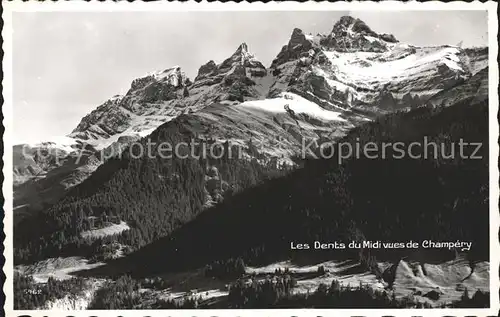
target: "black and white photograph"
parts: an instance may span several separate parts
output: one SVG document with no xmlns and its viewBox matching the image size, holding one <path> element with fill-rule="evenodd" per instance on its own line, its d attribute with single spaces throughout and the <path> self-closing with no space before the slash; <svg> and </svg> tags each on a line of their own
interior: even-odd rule
<svg viewBox="0 0 500 317">
<path fill-rule="evenodd" d="M 62 6 L 21 3 L 7 5 L 4 15 L 4 122 L 4 204 L 6 317 L 20 316 L 19 311 L 64 312 L 87 310 L 145 310 L 141 315 L 158 316 L 157 310 L 186 311 L 288 309 L 314 312 L 329 310 L 378 310 L 394 315 L 403 310 L 420 309 L 418 314 L 434 311 L 496 315 L 499 309 L 497 268 L 500 251 L 498 240 L 498 63 L 496 3 L 442 4 L 435 11 L 430 3 L 391 7 L 390 3 L 371 3 L 368 7 L 328 4 L 219 4 L 162 5 L 150 10 L 146 3 L 86 3 Z"/>
</svg>

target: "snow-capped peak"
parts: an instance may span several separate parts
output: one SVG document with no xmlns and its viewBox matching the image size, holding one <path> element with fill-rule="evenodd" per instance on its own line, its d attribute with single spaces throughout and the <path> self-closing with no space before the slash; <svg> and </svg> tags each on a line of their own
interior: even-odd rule
<svg viewBox="0 0 500 317">
<path fill-rule="evenodd" d="M 352 36 L 357 35 L 368 36 L 373 38 L 380 39 L 384 41 L 394 43 L 398 42 L 395 37 L 391 34 L 379 34 L 374 31 L 363 21 L 359 19 L 349 16 L 343 16 L 335 23 L 331 33 L 337 36 Z"/>
<path fill-rule="evenodd" d="M 223 61 L 219 67 L 223 69 L 230 67 L 237 66 L 235 65 L 247 66 L 251 64 L 260 63 L 255 57 L 255 55 L 250 52 L 246 43 L 241 43 L 238 47 L 234 53 L 230 57 Z"/>
<path fill-rule="evenodd" d="M 342 32 L 359 33 L 365 35 L 378 36 L 364 21 L 355 18 L 351 16 L 342 16 L 334 25 L 332 32 L 336 34 Z"/>
<path fill-rule="evenodd" d="M 149 73 L 144 76 L 140 78 L 135 80 L 132 85 L 134 86 L 134 82 L 140 81 L 145 83 L 152 80 L 155 80 L 159 82 L 167 83 L 175 87 L 183 86 L 183 83 L 187 78 L 185 74 L 181 69 L 181 67 L 177 65 L 166 69 L 162 71 L 157 71 Z"/>
<path fill-rule="evenodd" d="M 433 47 L 416 47 L 398 42 L 394 36 L 387 34 L 378 34 L 361 20 L 350 16 L 344 16 L 337 21 L 329 35 L 306 36 L 301 29 L 294 29 L 288 42 L 272 62 L 270 71 L 276 78 L 270 89 L 268 96 L 277 96 L 280 92 L 297 90 L 317 97 L 319 102 L 324 102 L 327 106 L 350 107 L 364 107 L 368 105 L 385 109 L 403 107 L 409 103 L 402 99 L 404 95 L 424 97 L 414 104 L 421 104 L 423 100 L 443 89 L 451 86 L 468 76 L 465 53 L 460 48 L 447 46 Z M 388 106 L 384 96 L 392 96 Z"/>
<path fill-rule="evenodd" d="M 240 44 L 235 53 L 236 54 L 241 54 L 243 55 L 248 54 L 248 45 L 245 43 L 241 43 L 243 44 Z"/>
<path fill-rule="evenodd" d="M 343 16 L 335 23 L 331 33 L 321 38 L 321 44 L 333 50 L 347 52 L 359 51 L 374 52 L 383 52 L 389 50 L 393 44 L 398 42 L 394 36 L 390 34 L 379 34 L 372 30 L 366 23 L 359 19 L 354 18 L 350 16 Z"/>
<path fill-rule="evenodd" d="M 110 101 L 115 102 L 120 100 L 125 96 L 118 94 L 116 95 L 115 95 L 109 99 Z"/>
<path fill-rule="evenodd" d="M 75 150 L 78 145 L 78 141 L 73 138 L 66 136 L 54 136 L 48 139 L 24 144 L 26 146 L 32 148 L 43 148 L 59 150 L 69 153 Z"/>
<path fill-rule="evenodd" d="M 284 131 L 297 132 L 292 138 L 307 136 L 321 136 L 323 132 L 334 126 L 336 138 L 342 135 L 353 126 L 373 115 L 409 107 L 418 107 L 440 92 L 455 86 L 487 66 L 487 50 L 468 51 L 459 47 L 444 46 L 436 47 L 416 47 L 398 42 L 393 35 L 377 33 L 360 20 L 346 15 L 340 19 L 329 34 L 310 35 L 297 28 L 292 31 L 289 41 L 285 44 L 268 69 L 251 53 L 247 44 L 242 42 L 221 64 L 211 60 L 201 67 L 192 83 L 178 65 L 163 70 L 150 73 L 134 80 L 125 96 L 115 95 L 87 115 L 67 137 L 31 145 L 38 148 L 63 150 L 64 156 L 69 155 L 74 151 L 88 155 L 89 161 L 83 160 L 73 174 L 71 182 L 63 181 L 65 188 L 73 185 L 84 179 L 100 161 L 90 158 L 94 150 L 104 152 L 146 136 L 161 125 L 183 114 L 196 116 L 200 109 L 212 109 L 217 120 L 213 123 L 229 133 L 223 137 L 244 138 L 233 134 L 249 129 L 248 121 L 259 117 L 267 123 L 278 121 L 274 130 L 263 124 L 253 125 L 260 127 L 260 134 L 273 136 Z M 58 166 L 19 155 L 15 165 L 15 174 L 20 183 Z M 225 115 L 220 117 L 221 104 L 223 110 L 238 115 L 229 121 Z M 60 166 L 66 174 L 68 167 L 73 168 L 73 161 L 68 159 Z M 237 119 L 245 121 L 241 129 L 234 129 Z M 302 120 L 298 132 L 293 127 L 298 119 Z M 440 104 L 449 96 L 444 95 L 436 99 Z M 279 154 L 287 156 L 288 150 Z"/>
</svg>

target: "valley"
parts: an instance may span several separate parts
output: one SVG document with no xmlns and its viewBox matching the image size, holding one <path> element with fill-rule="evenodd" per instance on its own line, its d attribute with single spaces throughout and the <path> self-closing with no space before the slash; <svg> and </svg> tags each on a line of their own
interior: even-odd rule
<svg viewBox="0 0 500 317">
<path fill-rule="evenodd" d="M 354 288 L 364 285 L 374 292 L 385 292 L 390 297 L 394 296 L 399 302 L 408 301 L 412 307 L 426 306 L 430 307 L 443 306 L 449 307 L 452 303 L 460 301 L 466 288 L 473 296 L 477 292 L 485 294 L 489 292 L 489 263 L 483 261 L 477 264 L 473 273 L 464 258 L 437 264 L 421 264 L 417 262 L 401 261 L 395 265 L 390 263 L 378 263 L 380 267 L 393 272 L 393 286 L 389 287 L 389 283 L 362 267 L 360 263 L 350 260 L 321 262 L 311 265 L 289 261 L 279 262 L 260 267 L 245 267 L 245 272 L 241 279 L 246 286 L 271 280 L 277 283 L 281 277 L 288 276 L 295 281 L 288 296 L 303 296 L 313 294 L 323 287 L 338 283 L 339 287 Z M 217 308 L 227 304 L 233 279 L 223 279 L 207 276 L 203 269 L 192 271 L 161 275 L 140 280 L 136 289 L 127 294 L 137 305 L 121 308 L 146 309 L 158 309 L 163 301 L 181 307 L 187 303 L 195 303 L 198 308 Z M 89 279 L 87 288 L 83 292 L 50 301 L 44 305 L 50 309 L 66 310 L 79 309 L 107 309 L 112 307 L 99 306 L 99 301 L 94 299 L 99 290 L 102 292 L 120 282 L 103 279 Z M 61 270 L 62 274 L 54 270 L 55 266 L 50 262 L 45 262 L 47 272 L 56 279 L 65 279 L 72 278 L 69 274 L 85 271 L 103 264 L 81 265 L 68 259 L 59 259 L 59 263 L 74 263 L 74 267 Z M 45 281 L 40 262 L 37 273 L 34 268 L 24 269 L 23 274 L 31 273 L 38 283 Z"/>
</svg>

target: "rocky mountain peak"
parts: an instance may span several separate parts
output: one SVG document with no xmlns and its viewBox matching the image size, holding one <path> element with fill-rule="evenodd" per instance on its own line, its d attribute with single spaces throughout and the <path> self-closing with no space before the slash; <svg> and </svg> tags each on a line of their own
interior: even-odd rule
<svg viewBox="0 0 500 317">
<path fill-rule="evenodd" d="M 212 60 L 210 60 L 210 61 L 200 67 L 198 71 L 198 75 L 196 76 L 195 81 L 202 79 L 209 76 L 214 75 L 217 71 L 217 67 L 216 63 Z"/>
<path fill-rule="evenodd" d="M 241 43 L 234 54 L 243 55 L 249 54 L 248 49 L 248 45 L 246 43 L 242 43 L 242 45 Z"/>
<path fill-rule="evenodd" d="M 357 19 L 351 16 L 342 16 L 334 25 L 333 31 L 334 30 L 341 26 L 346 27 L 355 23 Z M 362 22 L 361 19 L 360 21 Z"/>
<path fill-rule="evenodd" d="M 308 38 L 301 29 L 295 28 L 293 31 L 290 39 L 288 45 L 289 48 L 293 48 L 299 45 L 303 47 L 310 47 L 311 45 L 310 39 L 308 39 Z"/>
<path fill-rule="evenodd" d="M 332 33 L 338 34 L 339 33 L 351 31 L 352 32 L 358 33 L 363 35 L 367 35 L 377 37 L 377 33 L 376 33 L 363 21 L 359 19 L 349 16 L 342 16 L 338 22 L 336 22 L 333 28 Z"/>
<path fill-rule="evenodd" d="M 277 56 L 273 61 L 271 66 L 272 70 L 281 65 L 290 61 L 298 59 L 302 57 L 307 57 L 311 55 L 311 50 L 315 46 L 311 36 L 306 35 L 301 29 L 295 28 L 292 32 L 290 39 L 287 45 L 283 46 L 280 52 Z"/>
<path fill-rule="evenodd" d="M 207 105 L 212 102 L 229 100 L 230 101 L 241 101 L 260 98 L 261 92 L 255 88 L 256 82 L 267 75 L 267 71 L 263 64 L 250 52 L 247 44 L 243 42 L 237 48 L 229 57 L 219 64 L 211 60 L 199 68 L 198 73 L 193 83 L 189 88 L 189 94 L 199 92 L 202 96 L 198 101 L 203 100 L 199 103 Z"/>
<path fill-rule="evenodd" d="M 266 69 L 262 63 L 250 52 L 246 43 L 241 43 L 238 47 L 234 53 L 230 57 L 225 60 L 219 65 L 217 67 L 219 74 L 228 74 L 237 73 L 252 77 L 253 76 L 262 77 L 267 73 Z"/>
<path fill-rule="evenodd" d="M 241 43 L 238 47 L 234 53 L 230 57 L 223 61 L 219 67 L 219 70 L 225 71 L 225 70 L 235 66 L 243 66 L 247 67 L 251 65 L 261 64 L 249 50 L 247 43 Z"/>
<path fill-rule="evenodd" d="M 188 79 L 186 75 L 182 70 L 180 66 L 175 66 L 153 74 L 154 79 L 158 81 L 159 82 L 165 83 L 171 85 L 176 88 L 183 87 L 185 83 Z"/>
<path fill-rule="evenodd" d="M 38 201 L 49 197 L 53 202 L 66 192 L 59 188 L 69 188 L 86 178 L 103 161 L 98 159 L 99 154 L 115 153 L 128 144 L 147 135 L 168 121 L 180 118 L 202 127 L 200 131 L 210 138 L 221 140 L 246 140 L 255 138 L 261 144 L 267 144 L 261 152 L 270 157 L 288 160 L 303 140 L 316 139 L 327 141 L 341 137 L 354 127 L 380 115 L 405 108 L 415 108 L 427 103 L 436 106 L 447 106 L 473 96 L 475 103 L 484 101 L 488 95 L 488 49 L 463 50 L 455 47 L 416 47 L 398 43 L 393 35 L 376 33 L 361 20 L 346 15 L 336 23 L 329 34 L 313 36 L 295 28 L 268 70 L 251 53 L 247 44 L 243 42 L 220 63 L 210 60 L 199 68 L 195 81 L 191 84 L 179 65 L 135 79 L 125 95 L 112 97 L 83 118 L 76 128 L 66 139 L 33 146 L 27 156 L 20 146 L 14 150 L 14 178 L 17 184 L 28 184 L 26 192 L 35 193 Z M 210 201 L 218 201 L 220 196 L 216 190 L 225 186 L 215 169 L 206 172 L 207 191 Z M 54 148 L 63 153 L 65 160 L 54 160 L 55 156 L 44 159 L 33 154 L 40 148 L 46 152 Z M 16 205 L 24 207 L 23 196 L 16 194 Z M 25 183 L 37 178 L 40 182 Z M 468 80 L 469 73 L 475 75 Z"/>
<path fill-rule="evenodd" d="M 156 82 L 170 85 L 177 88 L 183 87 L 185 83 L 188 79 L 186 75 L 179 66 L 174 66 L 164 70 L 148 74 L 145 76 L 136 79 L 132 81 L 131 87 L 129 92 L 137 90 L 142 89 L 151 84 Z"/>
<path fill-rule="evenodd" d="M 362 20 L 349 16 L 342 16 L 334 25 L 331 33 L 321 39 L 321 44 L 331 49 L 342 52 L 360 51 L 375 52 L 384 52 L 388 50 L 390 43 L 394 43 L 398 42 L 392 34 L 379 34 L 374 31 Z"/>
<path fill-rule="evenodd" d="M 159 125 L 163 120 L 152 123 L 154 119 L 148 119 L 147 114 L 160 114 L 160 110 L 165 112 L 161 114 L 167 117 L 173 112 L 170 107 L 166 107 L 165 104 L 178 102 L 187 94 L 186 89 L 191 83 L 186 75 L 178 65 L 163 70 L 151 73 L 132 81 L 130 88 L 124 96 L 117 95 L 109 99 L 83 118 L 78 125 L 68 136 L 77 139 L 82 140 L 99 149 L 108 146 L 121 135 L 136 135 L 146 127 Z"/>
</svg>

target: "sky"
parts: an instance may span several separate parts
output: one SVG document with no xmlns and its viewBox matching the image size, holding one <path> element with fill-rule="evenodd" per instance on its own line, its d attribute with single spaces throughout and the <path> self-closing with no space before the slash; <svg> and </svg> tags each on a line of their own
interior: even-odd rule
<svg viewBox="0 0 500 317">
<path fill-rule="evenodd" d="M 487 46 L 487 11 L 406 11 L 400 12 L 294 11 L 276 11 L 271 12 L 16 12 L 13 16 L 13 121 L 14 143 L 36 142 L 68 134 L 78 125 L 80 119 L 115 94 L 125 94 L 133 80 L 154 71 L 180 66 L 192 80 L 196 75 L 198 68 L 210 60 L 219 63 L 232 54 L 241 43 L 247 43 L 249 50 L 267 67 L 288 41 L 294 28 L 301 28 L 306 34 L 329 33 L 335 23 L 341 16 L 349 14 L 366 22 L 377 33 L 392 33 L 399 41 L 419 46 L 427 46 L 448 44 L 456 45 L 463 40 L 463 46 Z"/>
</svg>

